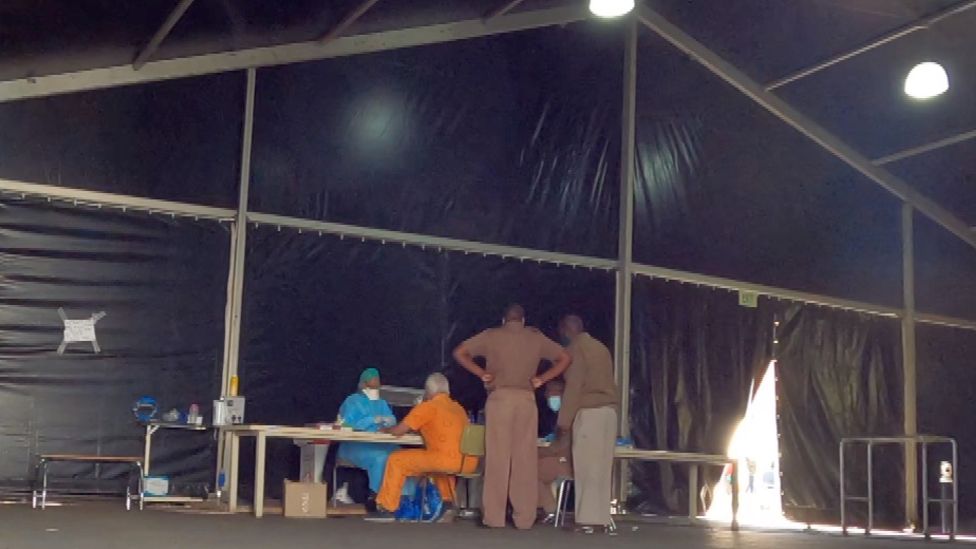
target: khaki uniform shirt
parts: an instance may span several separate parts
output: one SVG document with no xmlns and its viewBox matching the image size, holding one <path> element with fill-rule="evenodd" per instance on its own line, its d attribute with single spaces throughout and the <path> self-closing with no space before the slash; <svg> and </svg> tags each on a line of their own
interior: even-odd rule
<svg viewBox="0 0 976 549">
<path fill-rule="evenodd" d="M 565 382 L 565 388 L 556 425 L 565 430 L 571 430 L 577 412 L 582 409 L 619 405 L 619 397 L 614 375 L 613 360 L 609 350 L 603 343 L 586 333 L 582 333 L 571 342 L 567 349 L 572 358 L 572 363 L 563 375 Z"/>
<path fill-rule="evenodd" d="M 526 327 L 520 322 L 508 322 L 502 326 L 485 330 L 462 344 L 473 356 L 486 358 L 486 371 L 495 377 L 490 389 L 521 389 L 533 391 L 531 380 L 536 375 L 540 363 L 543 359 L 555 361 L 563 351 L 562 347 L 548 338 L 535 328 Z"/>
</svg>

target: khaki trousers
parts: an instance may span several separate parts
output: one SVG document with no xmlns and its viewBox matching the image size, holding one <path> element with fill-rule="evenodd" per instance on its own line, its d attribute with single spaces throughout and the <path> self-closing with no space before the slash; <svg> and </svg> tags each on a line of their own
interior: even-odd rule
<svg viewBox="0 0 976 549">
<path fill-rule="evenodd" d="M 536 518 L 538 478 L 537 461 L 538 413 L 534 395 L 530 390 L 496 389 L 489 395 L 486 405 L 486 449 L 482 508 L 484 525 L 502 529 L 506 523 L 506 503 L 511 501 L 515 526 L 520 529 L 532 528 Z"/>
<path fill-rule="evenodd" d="M 617 429 L 617 413 L 615 407 L 601 407 L 603 408 L 582 409 L 577 413 L 573 425 L 573 456 L 575 500 L 575 522 L 580 525 L 595 526 L 608 526 L 611 522 L 610 508 L 612 495 L 612 472 Z"/>
</svg>

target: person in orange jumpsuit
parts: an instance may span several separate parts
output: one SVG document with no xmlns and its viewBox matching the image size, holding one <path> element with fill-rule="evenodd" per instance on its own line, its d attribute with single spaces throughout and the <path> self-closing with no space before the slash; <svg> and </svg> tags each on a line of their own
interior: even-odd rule
<svg viewBox="0 0 976 549">
<path fill-rule="evenodd" d="M 445 509 L 442 521 L 453 519 L 454 474 L 461 473 L 473 473 L 478 467 L 478 458 L 461 454 L 460 448 L 463 431 L 470 422 L 464 408 L 450 397 L 449 382 L 443 374 L 435 373 L 429 376 L 425 384 L 425 400 L 412 409 L 400 424 L 384 431 L 397 436 L 402 436 L 410 431 L 419 432 L 425 443 L 425 449 L 404 449 L 393 452 L 388 458 L 381 488 L 376 499 L 378 511 L 372 520 L 391 521 L 400 501 L 404 483 L 407 478 L 428 475 L 432 477 L 444 502 Z"/>
</svg>

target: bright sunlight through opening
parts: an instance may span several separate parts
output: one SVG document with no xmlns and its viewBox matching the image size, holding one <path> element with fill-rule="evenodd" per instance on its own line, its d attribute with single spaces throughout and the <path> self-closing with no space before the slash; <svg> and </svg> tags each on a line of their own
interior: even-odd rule
<svg viewBox="0 0 976 549">
<path fill-rule="evenodd" d="M 793 524 L 785 518 L 782 513 L 779 465 L 779 452 L 776 416 L 775 361 L 771 361 L 748 405 L 745 416 L 736 429 L 727 454 L 736 459 L 739 468 L 738 487 L 731 487 L 731 472 L 727 467 L 719 481 L 711 490 L 711 503 L 706 514 L 706 519 L 725 522 L 731 520 L 731 506 L 732 488 L 739 491 L 739 512 L 738 517 L 740 524 L 759 527 L 789 527 Z"/>
</svg>

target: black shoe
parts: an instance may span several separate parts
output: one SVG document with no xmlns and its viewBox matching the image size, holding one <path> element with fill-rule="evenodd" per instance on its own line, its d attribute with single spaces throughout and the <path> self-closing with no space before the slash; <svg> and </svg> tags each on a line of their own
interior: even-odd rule
<svg viewBox="0 0 976 549">
<path fill-rule="evenodd" d="M 380 523 L 392 523 L 396 521 L 394 513 L 378 509 L 377 511 L 367 514 L 364 520 L 369 522 Z"/>
<path fill-rule="evenodd" d="M 556 513 L 548 513 L 539 519 L 539 523 L 545 525 L 551 525 L 555 524 L 556 517 Z"/>
</svg>

